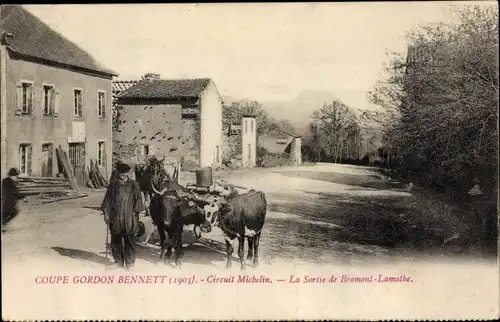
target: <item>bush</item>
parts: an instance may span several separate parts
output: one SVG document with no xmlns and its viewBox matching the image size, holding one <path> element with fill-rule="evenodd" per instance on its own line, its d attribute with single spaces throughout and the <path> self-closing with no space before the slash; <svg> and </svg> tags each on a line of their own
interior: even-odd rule
<svg viewBox="0 0 500 322">
<path fill-rule="evenodd" d="M 293 160 L 291 158 L 289 154 L 270 154 L 270 153 L 264 157 L 262 157 L 261 164 L 262 167 L 273 167 L 290 166 L 294 166 L 295 164 Z"/>
</svg>

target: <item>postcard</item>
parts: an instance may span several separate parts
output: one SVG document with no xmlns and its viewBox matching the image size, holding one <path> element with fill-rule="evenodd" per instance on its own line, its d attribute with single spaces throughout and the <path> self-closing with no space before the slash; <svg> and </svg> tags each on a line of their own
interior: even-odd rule
<svg viewBox="0 0 500 322">
<path fill-rule="evenodd" d="M 467 2 L 404 2 L 113 4 L 91 5 L 0 5 L 0 54 L 2 209 L 2 319 L 7 321 L 138 320 L 480 320 L 499 318 L 500 303 L 498 245 L 498 2 Z"/>
</svg>

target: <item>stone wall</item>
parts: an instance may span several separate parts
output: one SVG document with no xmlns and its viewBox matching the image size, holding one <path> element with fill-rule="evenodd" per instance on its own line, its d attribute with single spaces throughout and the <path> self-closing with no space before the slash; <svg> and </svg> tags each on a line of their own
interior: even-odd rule
<svg viewBox="0 0 500 322">
<path fill-rule="evenodd" d="M 196 168 L 199 163 L 200 151 L 200 128 L 198 119 L 183 119 L 181 123 L 182 128 L 181 143 L 181 149 L 182 155 L 181 162 L 182 168 L 187 171 L 192 168 Z"/>
<path fill-rule="evenodd" d="M 223 139 L 222 162 L 226 163 L 232 159 L 241 159 L 241 134 L 235 135 L 229 135 L 227 130 L 223 134 Z"/>
<path fill-rule="evenodd" d="M 171 160 L 180 161 L 183 152 L 182 143 L 181 105 L 163 104 L 139 104 L 122 104 L 117 106 L 118 110 L 116 122 L 116 126 L 114 130 L 114 139 L 113 154 L 114 160 L 121 159 L 124 161 L 134 163 L 141 155 L 141 145 L 149 145 L 149 155 L 155 155 L 160 158 L 166 157 Z"/>
</svg>

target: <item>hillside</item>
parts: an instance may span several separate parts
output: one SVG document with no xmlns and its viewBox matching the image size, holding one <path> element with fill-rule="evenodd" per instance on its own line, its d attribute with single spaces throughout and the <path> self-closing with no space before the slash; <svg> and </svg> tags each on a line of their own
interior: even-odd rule
<svg viewBox="0 0 500 322">
<path fill-rule="evenodd" d="M 266 109 L 271 117 L 278 119 L 286 119 L 295 127 L 298 134 L 304 135 L 307 131 L 311 120 L 311 116 L 314 110 L 321 108 L 325 102 L 330 102 L 336 98 L 332 93 L 325 91 L 305 90 L 301 92 L 294 98 L 288 101 L 258 100 Z M 232 102 L 240 99 L 228 96 L 222 97 L 226 103 L 230 104 Z"/>
</svg>

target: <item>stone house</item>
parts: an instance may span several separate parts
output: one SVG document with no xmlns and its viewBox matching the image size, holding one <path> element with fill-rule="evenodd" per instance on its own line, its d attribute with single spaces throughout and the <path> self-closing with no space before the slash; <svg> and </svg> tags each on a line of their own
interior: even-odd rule
<svg viewBox="0 0 500 322">
<path fill-rule="evenodd" d="M 275 162 L 279 158 L 283 159 L 284 158 L 291 160 L 294 165 L 302 165 L 301 138 L 300 136 L 281 129 L 275 129 L 259 136 L 259 147 L 263 148 L 269 156 L 268 158 L 270 162 Z"/>
<path fill-rule="evenodd" d="M 207 78 L 197 79 L 184 79 L 170 80 L 160 79 L 160 75 L 149 73 L 140 81 L 115 81 L 115 103 L 116 115 L 114 156 L 120 159 L 134 161 L 151 155 L 155 155 L 160 158 L 166 157 L 170 162 L 180 162 L 183 169 L 221 165 L 222 141 L 222 99 L 213 81 Z"/>
<path fill-rule="evenodd" d="M 0 28 L 2 32 L 1 56 L 2 138 L 2 165 L 3 175 L 12 166 L 18 167 L 22 175 L 35 176 L 53 176 L 62 171 L 57 161 L 55 150 L 59 145 L 67 152 L 79 185 L 84 185 L 86 181 L 86 170 L 91 160 L 97 162 L 104 176 L 109 176 L 111 172 L 112 132 L 111 104 L 112 78 L 116 73 L 100 64 L 87 52 L 51 28 L 20 5 L 1 5 L 1 13 Z"/>
</svg>

